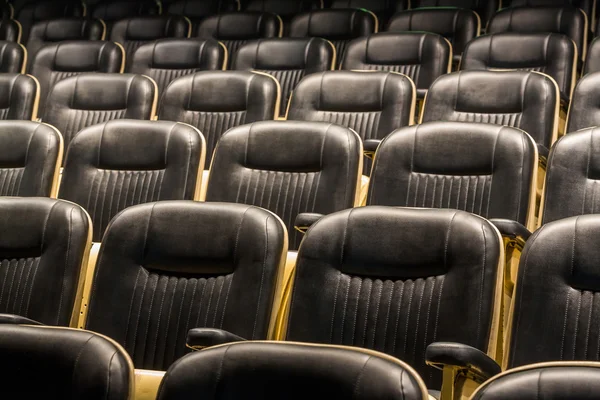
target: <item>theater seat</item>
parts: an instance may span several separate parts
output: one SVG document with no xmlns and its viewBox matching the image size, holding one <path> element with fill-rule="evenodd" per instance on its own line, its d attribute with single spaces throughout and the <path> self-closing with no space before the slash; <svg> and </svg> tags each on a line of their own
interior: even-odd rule
<svg viewBox="0 0 600 400">
<path fill-rule="evenodd" d="M 453 50 L 453 59 L 455 64 L 459 63 L 462 54 L 465 47 L 468 42 L 479 35 L 481 28 L 481 22 L 479 16 L 473 11 L 465 9 L 441 7 L 439 8 L 428 8 L 408 10 L 396 14 L 391 18 L 386 30 L 390 32 L 422 31 L 439 34 L 447 39 L 451 43 Z"/>
<path fill-rule="evenodd" d="M 25 66 L 27 55 L 26 49 L 21 45 L 17 43 L 8 41 L 0 40 L 0 73 L 25 73 Z"/>
<path fill-rule="evenodd" d="M 89 212 L 94 226 L 94 241 L 99 242 L 111 219 L 122 210 L 133 205 L 155 201 L 197 199 L 199 194 L 205 155 L 204 139 L 198 130 L 186 124 L 163 121 L 113 120 L 85 128 L 77 134 L 70 144 L 63 173 L 59 197 L 81 205 Z"/>
<path fill-rule="evenodd" d="M 241 46 L 235 55 L 232 64 L 232 69 L 239 70 L 255 70 L 264 72 L 274 77 L 279 81 L 282 91 L 280 108 L 280 116 L 284 117 L 292 92 L 303 77 L 315 73 L 334 69 L 336 64 L 335 55 L 335 48 L 328 40 L 317 38 L 276 38 L 258 40 Z"/>
<path fill-rule="evenodd" d="M 68 18 L 37 22 L 31 29 L 29 37 L 26 43 L 26 47 L 28 52 L 28 71 L 31 71 L 31 66 L 41 48 L 46 45 L 68 40 L 104 40 L 105 36 L 105 27 L 102 21 L 96 19 Z"/>
<path fill-rule="evenodd" d="M 259 12 L 233 12 L 229 13 L 224 13 L 204 19 L 199 25 L 197 31 L 198 38 L 213 38 L 223 43 L 227 49 L 228 53 L 232 57 L 241 46 L 250 41 L 263 38 L 281 37 L 283 26 L 282 19 L 275 14 Z"/>
<path fill-rule="evenodd" d="M 167 6 L 167 13 L 170 15 L 184 16 L 190 20 L 192 25 L 192 30 L 191 34 L 195 37 L 198 26 L 205 18 L 215 15 L 240 10 L 240 0 L 175 0 Z"/>
<path fill-rule="evenodd" d="M 440 35 L 418 32 L 389 33 L 385 32 L 371 35 L 352 41 L 348 46 L 340 68 L 347 70 L 378 70 L 398 72 L 407 75 L 415 83 L 418 97 L 422 100 L 432 83 L 440 76 L 450 72 L 452 64 L 452 47 L 448 41 Z"/>
<path fill-rule="evenodd" d="M 463 54 L 460 70 L 526 70 L 540 72 L 546 74 L 555 80 L 561 93 L 561 99 L 566 106 L 570 100 L 572 91 L 575 85 L 577 69 L 577 51 L 573 41 L 564 35 L 552 33 L 515 33 L 510 32 L 486 35 L 475 39 L 468 44 Z"/>
<path fill-rule="evenodd" d="M 0 325 L 0 356 L 3 361 L 0 371 L 0 382 L 6 395 L 25 399 L 42 398 L 53 399 L 132 400 L 134 389 L 134 370 L 130 359 L 123 349 L 112 340 L 92 332 L 63 328 L 55 328 L 27 326 Z M 35 385 L 30 381 L 35 376 Z"/>
<path fill-rule="evenodd" d="M 509 3 L 510 7 L 545 6 L 563 6 L 576 7 L 582 10 L 586 15 L 588 22 L 588 27 L 591 31 L 595 31 L 596 26 L 591 22 L 595 22 L 597 13 L 597 0 L 511 0 Z"/>
<path fill-rule="evenodd" d="M 542 363 L 511 369 L 485 382 L 470 399 L 475 400 L 506 400 L 518 398 L 524 400 L 533 400 L 541 398 L 554 399 L 573 399 L 588 400 L 597 399 L 600 395 L 600 387 L 597 383 L 600 376 L 600 362 L 587 362 L 563 361 Z"/>
<path fill-rule="evenodd" d="M 362 9 L 332 9 L 327 10 L 318 10 L 297 15 L 291 22 L 289 34 L 290 37 L 320 37 L 328 40 L 332 42 L 336 50 L 336 58 L 340 63 L 343 58 L 346 47 L 351 40 L 374 33 L 378 32 L 378 21 L 374 14 Z"/>
<path fill-rule="evenodd" d="M 130 119 L 149 120 L 155 118 L 157 106 L 157 95 L 155 83 L 149 78 L 145 76 L 132 74 L 111 74 L 89 73 L 67 78 L 54 85 L 48 97 L 44 121 L 56 127 L 62 134 L 67 148 L 76 134 L 81 130 L 89 126 L 117 119 Z"/>
<path fill-rule="evenodd" d="M 12 233 L 0 236 L 0 281 L 5 289 L 0 305 L 0 329 L 10 315 L 24 319 L 24 323 L 66 326 L 76 326 L 79 316 L 83 283 L 87 268 L 87 258 L 91 245 L 91 222 L 83 209 L 75 204 L 59 200 L 44 198 L 20 198 L 0 197 L 0 221 L 3 231 Z M 4 336 L 0 343 L 7 343 Z"/>
<path fill-rule="evenodd" d="M 275 119 L 279 114 L 278 110 L 280 90 L 274 77 L 259 73 L 236 71 L 206 71 L 183 77 L 176 80 L 167 88 L 162 98 L 158 116 L 160 120 L 179 121 L 192 125 L 202 132 L 207 142 L 207 157 L 206 168 L 210 166 L 212 156 L 218 141 L 224 132 L 233 127 L 258 121 Z"/>
<path fill-rule="evenodd" d="M 236 398 L 260 398 L 266 400 L 279 399 L 284 391 L 286 399 L 296 400 L 309 398 L 317 393 L 328 398 L 347 398 L 377 400 L 387 399 L 422 400 L 428 398 L 425 385 L 417 373 L 402 361 L 374 352 L 350 347 L 299 343 L 265 342 L 257 343 L 248 342 L 232 344 L 188 355 L 172 366 L 166 374 L 157 399 L 168 400 L 187 398 L 200 398 L 212 400 L 220 397 L 213 390 L 218 381 L 229 395 Z M 229 365 L 227 369 L 219 370 L 221 363 Z"/>
<path fill-rule="evenodd" d="M 123 72 L 125 57 L 123 49 L 120 45 L 111 42 L 99 41 L 68 41 L 47 45 L 39 51 L 31 67 L 31 72 L 40 82 L 40 116 L 45 119 L 45 109 L 47 97 L 54 85 L 66 78 L 90 72 L 115 73 Z"/>
<path fill-rule="evenodd" d="M 17 74 L 0 74 L 0 120 L 36 120 L 38 114 L 39 96 L 39 85 L 36 79 L 29 75 Z"/>
<path fill-rule="evenodd" d="M 287 293 L 280 339 L 285 341 L 319 343 L 360 347 L 386 353 L 405 361 L 420 374 L 430 390 L 440 390 L 441 374 L 425 365 L 425 351 L 429 343 L 450 340 L 471 345 L 492 358 L 501 359 L 501 305 L 504 258 L 502 240 L 492 224 L 480 217 L 457 210 L 394 208 L 373 206 L 341 211 L 319 220 L 307 233 L 299 251 L 292 283 Z"/>
<path fill-rule="evenodd" d="M 596 37 L 591 43 L 589 47 L 584 66 L 583 73 L 584 76 L 590 73 L 600 72 L 600 40 Z"/>
<path fill-rule="evenodd" d="M 126 60 L 126 71 L 130 68 L 135 50 L 142 45 L 159 39 L 168 38 L 186 38 L 190 36 L 191 28 L 190 22 L 186 18 L 179 16 L 147 16 L 145 17 L 134 17 L 118 21 L 113 25 L 110 36 L 110 40 L 122 44 L 125 50 Z"/>
<path fill-rule="evenodd" d="M 289 24 L 294 16 L 301 13 L 323 8 L 323 0 L 250 0 L 245 2 L 244 10 L 249 11 L 256 11 L 273 13 L 278 15 L 282 19 L 284 33 L 285 37 L 289 29 Z"/>
<path fill-rule="evenodd" d="M 284 221 L 290 236 L 290 250 L 297 250 L 301 239 L 301 234 L 293 229 L 294 222 L 298 214 L 308 212 L 326 214 L 358 205 L 362 164 L 362 147 L 360 138 L 353 130 L 325 122 L 265 121 L 233 128 L 223 135 L 217 145 L 212 162 L 205 201 L 251 204 L 271 210 Z"/>
<path fill-rule="evenodd" d="M 29 121 L 0 121 L 0 196 L 41 197 L 56 197 L 58 190 L 58 180 L 63 154 L 63 142 L 60 133 L 54 128 L 48 125 Z"/>
<path fill-rule="evenodd" d="M 21 25 L 17 21 L 10 19 L 2 19 L 0 22 L 0 40 L 18 43 L 20 43 L 21 39 Z"/>
<path fill-rule="evenodd" d="M 506 7 L 506 1 L 494 0 L 411 0 L 411 8 L 416 9 L 416 8 L 433 7 L 455 7 L 473 10 L 477 13 L 481 20 L 482 29 L 484 28 L 491 17 L 502 7 Z"/>
<path fill-rule="evenodd" d="M 159 92 L 162 94 L 168 85 L 175 79 L 185 75 L 189 75 L 199 71 L 225 69 L 227 61 L 227 50 L 218 42 L 211 39 L 204 40 L 198 39 L 162 39 L 141 46 L 135 51 L 131 65 L 130 72 L 149 76 L 157 83 Z"/>
<path fill-rule="evenodd" d="M 86 328 L 107 335 L 123 346 L 131 356 L 136 368 L 165 370 L 176 360 L 191 350 L 185 347 L 188 330 L 203 327 L 227 329 L 253 339 L 267 339 L 273 334 L 275 315 L 273 305 L 280 282 L 287 249 L 287 233 L 280 220 L 272 213 L 257 207 L 236 204 L 171 201 L 141 205 L 129 208 L 117 216 L 110 225 L 104 237 L 97 264 Z"/>
<path fill-rule="evenodd" d="M 586 14 L 580 9 L 573 7 L 539 6 L 541 7 L 523 7 L 507 8 L 500 11 L 490 20 L 487 31 L 489 33 L 509 32 L 524 33 L 555 33 L 564 34 L 574 41 L 577 47 L 579 57 L 578 60 L 585 60 L 586 56 L 588 26 Z"/>
<path fill-rule="evenodd" d="M 566 132 L 574 132 L 586 128 L 594 127 L 600 125 L 600 109 L 598 101 L 600 101 L 600 92 L 597 87 L 600 83 L 600 73 L 591 73 L 581 78 L 574 90 L 573 97 L 569 110 Z"/>
<path fill-rule="evenodd" d="M 336 9 L 348 9 L 352 8 L 359 9 L 365 9 L 374 13 L 377 17 L 381 27 L 383 29 L 390 17 L 397 12 L 405 10 L 409 8 L 410 2 L 409 0 L 331 0 L 331 8 Z"/>
<path fill-rule="evenodd" d="M 126 0 L 104 0 L 92 5 L 88 5 L 88 13 L 91 17 L 103 20 L 106 25 L 107 33 L 107 37 L 115 22 L 124 19 L 147 15 L 156 15 L 160 13 L 160 7 L 158 3 L 152 0 L 140 0 L 136 1 Z"/>
<path fill-rule="evenodd" d="M 38 22 L 46 21 L 56 19 L 76 17 L 81 17 L 85 16 L 84 3 L 70 0 L 58 0 L 54 1 L 40 0 L 35 0 L 31 1 L 27 0 L 19 3 L 14 2 L 14 18 L 21 24 L 21 43 L 28 43 L 30 30 Z"/>
<path fill-rule="evenodd" d="M 407 76 L 398 73 L 379 71 L 364 72 L 348 71 L 331 71 L 311 75 L 303 79 L 297 87 L 291 99 L 287 119 L 302 121 L 324 121 L 345 126 L 355 131 L 363 140 L 374 139 L 382 139 L 397 128 L 414 124 L 416 94 L 414 84 Z M 369 176 L 371 164 L 370 159 L 365 159 L 362 173 Z"/>
</svg>

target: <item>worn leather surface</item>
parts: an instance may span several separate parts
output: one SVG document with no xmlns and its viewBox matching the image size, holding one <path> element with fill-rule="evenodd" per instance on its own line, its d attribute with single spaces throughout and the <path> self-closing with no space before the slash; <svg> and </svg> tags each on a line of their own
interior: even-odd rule
<svg viewBox="0 0 600 400">
<path fill-rule="evenodd" d="M 583 129 L 594 127 L 600 124 L 600 95 L 597 90 L 598 84 L 600 84 L 600 74 L 595 73 L 591 73 L 582 77 L 576 86 L 573 94 L 573 98 L 571 103 L 566 131 L 570 133 Z"/>
<path fill-rule="evenodd" d="M 476 12 L 480 16 L 481 22 L 481 29 L 485 28 L 490 18 L 497 12 L 502 4 L 502 7 L 506 7 L 505 1 L 495 0 L 411 0 L 411 8 L 432 7 L 454 7 L 470 9 Z"/>
<path fill-rule="evenodd" d="M 33 78 L 29 76 L 16 73 L 12 74 L 0 74 L 0 120 L 30 120 L 34 117 L 35 104 L 38 93 L 38 86 Z"/>
<path fill-rule="evenodd" d="M 24 0 L 13 2 L 14 14 L 14 19 L 18 20 L 22 28 L 21 43 L 25 44 L 28 43 L 29 35 L 32 28 L 37 22 L 47 21 L 55 19 L 78 17 L 84 17 L 84 12 L 83 3 L 77 1 L 71 0 L 41 1 L 34 1 Z"/>
</svg>

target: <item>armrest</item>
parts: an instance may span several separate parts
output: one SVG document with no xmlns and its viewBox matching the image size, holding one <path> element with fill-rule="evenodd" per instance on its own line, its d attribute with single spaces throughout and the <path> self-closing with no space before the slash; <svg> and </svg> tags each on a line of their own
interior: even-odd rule
<svg viewBox="0 0 600 400">
<path fill-rule="evenodd" d="M 473 347 L 459 343 L 447 342 L 437 342 L 429 345 L 426 350 L 426 363 L 431 366 L 440 369 L 449 368 L 466 371 L 475 378 L 477 382 L 481 383 L 498 374 L 501 372 L 501 367 L 491 358 L 483 352 Z"/>
<path fill-rule="evenodd" d="M 526 227 L 518 222 L 512 220 L 504 219 L 490 219 L 490 222 L 495 225 L 500 232 L 502 236 L 509 237 L 515 239 L 524 243 L 532 234 Z"/>
<path fill-rule="evenodd" d="M 382 140 L 380 139 L 368 139 L 363 141 L 363 151 L 364 155 L 370 158 L 373 158 L 375 154 L 378 147 Z"/>
<path fill-rule="evenodd" d="M 324 216 L 324 214 L 314 213 L 299 213 L 296 218 L 294 225 L 295 229 L 304 234 L 309 228 Z"/>
<path fill-rule="evenodd" d="M 25 325 L 45 325 L 39 322 L 22 316 L 11 314 L 0 314 L 0 324 L 4 324 Z"/>
<path fill-rule="evenodd" d="M 195 349 L 199 349 L 227 343 L 245 341 L 245 339 L 227 331 L 219 329 L 207 328 L 195 328 L 188 331 L 186 342 L 186 346 Z"/>
</svg>

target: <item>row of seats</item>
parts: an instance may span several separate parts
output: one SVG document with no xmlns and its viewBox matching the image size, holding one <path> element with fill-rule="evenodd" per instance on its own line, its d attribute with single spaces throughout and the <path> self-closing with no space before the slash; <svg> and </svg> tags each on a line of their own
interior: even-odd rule
<svg viewBox="0 0 600 400">
<path fill-rule="evenodd" d="M 287 230 L 274 213 L 251 205 L 176 201 L 144 204 L 128 208 L 114 218 L 103 237 L 100 252 L 89 259 L 92 226 L 84 209 L 69 202 L 42 198 L 0 198 L 1 228 L 14 233 L 0 237 L 2 297 L 1 331 L 19 331 L 6 325 L 52 325 L 82 327 L 112 339 L 128 353 L 136 370 L 136 382 L 157 389 L 163 374 L 143 369 L 194 371 L 187 363 L 217 351 L 217 347 L 182 358 L 188 352 L 229 343 L 268 339 L 292 342 L 319 343 L 375 350 L 402 360 L 420 375 L 432 395 L 474 391 L 465 381 L 474 381 L 475 387 L 508 370 L 540 362 L 597 360 L 598 340 L 594 294 L 598 287 L 596 236 L 600 233 L 599 215 L 577 216 L 548 223 L 528 240 L 519 267 L 514 300 L 509 312 L 501 303 L 505 287 L 505 257 L 503 240 L 494 225 L 481 217 L 459 210 L 402 208 L 371 206 L 341 211 L 322 218 L 306 233 L 289 277 L 284 268 L 288 246 Z M 505 394 L 510 398 L 523 389 L 529 399 L 531 388 L 518 385 Z M 505 332 L 502 320 L 503 309 L 509 314 Z M 20 343 L 16 340 L 2 342 L 0 348 Z M 192 381 L 200 382 L 197 370 Z M 211 362 L 207 368 L 218 374 Z M 89 339 L 90 333 L 77 333 Z"/>
</svg>

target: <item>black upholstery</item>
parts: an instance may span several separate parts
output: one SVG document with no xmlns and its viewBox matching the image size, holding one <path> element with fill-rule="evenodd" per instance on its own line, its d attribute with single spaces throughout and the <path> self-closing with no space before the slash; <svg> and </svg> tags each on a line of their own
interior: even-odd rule
<svg viewBox="0 0 600 400">
<path fill-rule="evenodd" d="M 590 24 L 594 17 L 594 11 L 598 12 L 596 11 L 596 0 L 511 0 L 507 3 L 512 7 L 537 6 L 574 6 L 583 10 L 586 14 L 586 15 Z M 505 3 L 502 4 L 506 7 Z M 593 30 L 590 26 L 589 28 Z"/>
<path fill-rule="evenodd" d="M 232 63 L 232 69 L 241 70 L 257 70 L 270 74 L 280 82 L 281 90 L 280 116 L 285 115 L 290 97 L 294 89 L 304 76 L 314 73 L 333 69 L 335 65 L 335 50 L 330 42 L 319 38 L 277 38 L 259 40 L 243 45 L 237 52 Z"/>
<path fill-rule="evenodd" d="M 558 85 L 562 99 L 568 102 L 571 96 L 577 70 L 577 52 L 573 41 L 564 35 L 552 33 L 518 33 L 508 32 L 482 36 L 471 41 L 465 49 L 461 63 L 461 70 L 525 70 L 541 72 L 548 75 L 554 79 Z"/>
<path fill-rule="evenodd" d="M 237 1 L 225 0 L 177 0 L 168 5 L 167 10 L 168 14 L 173 15 L 185 16 L 192 22 L 192 35 L 195 35 L 199 23 L 205 18 L 230 11 L 234 11 L 238 10 L 239 5 Z"/>
<path fill-rule="evenodd" d="M 29 35 L 31 28 L 38 22 L 55 19 L 75 17 L 84 17 L 83 2 L 68 0 L 58 0 L 54 1 L 42 0 L 38 1 L 34 0 L 32 1 L 24 1 L 22 5 L 14 4 L 14 19 L 18 20 L 21 26 L 21 43 L 28 43 Z"/>
<path fill-rule="evenodd" d="M 27 399 L 42 398 L 56 400 L 62 399 L 123 400 L 133 399 L 134 383 L 134 372 L 129 358 L 122 348 L 106 338 L 91 332 L 65 328 L 55 329 L 44 327 L 0 325 L 0 357 L 3 361 L 0 367 L 0 382 L 7 398 L 16 398 Z M 35 382 L 31 382 L 31 377 L 35 377 Z"/>
<path fill-rule="evenodd" d="M 32 74 L 38 79 L 40 86 L 40 116 L 45 118 L 45 109 L 47 96 L 55 84 L 66 78 L 90 72 L 113 73 L 123 72 L 124 58 L 123 50 L 116 43 L 101 41 L 66 41 L 47 45 L 37 53 L 30 70 Z"/>
<path fill-rule="evenodd" d="M 393 206 L 449 208 L 459 209 L 480 215 L 486 218 L 503 218 L 513 220 L 526 226 L 529 208 L 533 182 L 533 173 L 537 167 L 535 145 L 525 132 L 510 127 L 479 123 L 443 122 L 433 122 L 399 129 L 388 136 L 379 146 L 371 176 L 367 204 Z"/>
<path fill-rule="evenodd" d="M 582 77 L 575 88 L 572 101 L 570 105 L 568 118 L 566 132 L 571 132 L 600 125 L 600 92 L 597 90 L 600 83 L 600 73 L 592 73 Z"/>
<path fill-rule="evenodd" d="M 438 34 L 444 36 L 452 44 L 454 61 L 458 62 L 467 43 L 479 34 L 481 27 L 481 23 L 477 14 L 471 10 L 456 8 L 425 8 L 404 11 L 396 14 L 391 18 L 387 28 L 388 32 L 424 31 Z"/>
<path fill-rule="evenodd" d="M 598 340 L 598 309 L 594 302 L 598 286 L 598 273 L 597 262 L 599 251 L 597 240 L 600 233 L 600 220 L 598 215 L 584 215 L 564 219 L 543 225 L 526 243 L 519 267 L 514 304 L 514 315 L 509 326 L 510 342 L 508 346 L 508 368 L 547 361 L 598 360 L 600 348 Z"/>
<path fill-rule="evenodd" d="M 156 2 L 152 0 L 139 0 L 135 1 L 129 0 L 101 0 L 97 4 L 90 6 L 88 1 L 88 14 L 93 18 L 101 19 L 105 22 L 108 36 L 114 23 L 122 19 L 130 18 L 139 16 L 159 14 L 160 8 Z"/>
<path fill-rule="evenodd" d="M 28 53 L 28 70 L 31 71 L 31 66 L 35 59 L 36 55 L 42 47 L 48 44 L 68 40 L 104 40 L 105 36 L 105 27 L 102 21 L 95 19 L 73 18 L 63 18 L 54 20 L 37 22 L 31 29 L 26 45 Z"/>
<path fill-rule="evenodd" d="M 290 236 L 290 249 L 294 250 L 298 248 L 302 235 L 292 229 L 296 216 L 303 212 L 314 212 L 326 214 L 355 206 L 359 175 L 362 170 L 362 148 L 359 136 L 348 128 L 322 122 L 268 121 L 236 127 L 225 133 L 217 145 L 212 162 L 206 197 L 207 201 L 246 203 L 269 209 L 281 217 L 287 228 Z"/>
<path fill-rule="evenodd" d="M 130 67 L 135 50 L 142 45 L 155 40 L 166 38 L 184 38 L 189 37 L 191 29 L 190 23 L 185 17 L 177 16 L 147 16 L 145 17 L 134 17 L 118 21 L 113 25 L 110 36 L 110 40 L 119 43 L 124 46 L 126 57 L 126 70 Z"/>
<path fill-rule="evenodd" d="M 21 39 L 21 27 L 15 20 L 7 19 L 2 19 L 0 22 L 0 40 L 12 42 L 19 43 Z"/>
<path fill-rule="evenodd" d="M 282 35 L 282 23 L 280 18 L 276 14 L 261 12 L 249 12 L 236 12 L 224 13 L 204 19 L 199 25 L 197 31 L 198 37 L 205 38 L 213 38 L 219 41 L 225 45 L 230 56 L 233 57 L 239 47 L 248 42 L 257 39 L 279 37 Z"/>
<path fill-rule="evenodd" d="M 62 133 L 66 149 L 71 142 L 74 136 L 82 129 L 95 124 L 117 119 L 133 119 L 148 120 L 155 116 L 156 110 L 156 89 L 154 83 L 148 78 L 144 76 L 131 74 L 110 74 L 90 73 L 77 75 L 63 80 L 54 85 L 48 97 L 44 121 L 54 126 Z"/>
<path fill-rule="evenodd" d="M 84 211 L 77 205 L 63 201 L 45 198 L 20 198 L 0 197 L 0 225 L 4 234 L 0 236 L 0 281 L 5 290 L 0 302 L 0 312 L 29 318 L 47 325 L 74 326 L 78 321 L 82 286 L 79 281 L 85 276 L 87 261 L 86 257 L 89 250 L 92 228 Z M 4 337 L 0 342 L 5 343 Z"/>
<path fill-rule="evenodd" d="M 600 38 L 595 38 L 591 43 L 589 47 L 584 66 L 583 75 L 587 75 L 587 74 L 596 72 L 600 72 Z"/>
<path fill-rule="evenodd" d="M 495 0 L 411 0 L 411 8 L 430 7 L 456 7 L 470 9 L 476 12 L 481 19 L 482 27 L 483 29 L 491 17 L 497 12 L 501 5 L 505 7 L 505 1 Z"/>
<path fill-rule="evenodd" d="M 506 32 L 529 33 L 540 32 L 564 34 L 573 40 L 577 47 L 579 56 L 582 60 L 585 55 L 586 48 L 587 28 L 587 20 L 585 15 L 579 8 L 572 7 L 539 6 L 541 7 L 517 7 L 504 9 L 500 11 L 490 20 L 487 32 L 492 33 Z"/>
<path fill-rule="evenodd" d="M 160 202 L 129 208 L 114 219 L 107 231 L 99 256 L 86 328 L 105 334 L 119 342 L 130 354 L 137 368 L 165 370 L 176 360 L 189 351 L 184 344 L 188 330 L 197 327 L 219 327 L 253 339 L 266 339 L 270 329 L 271 315 L 278 277 L 286 251 L 286 232 L 280 221 L 271 213 L 260 208 L 236 204 L 189 202 Z"/>
<path fill-rule="evenodd" d="M 24 65 L 26 56 L 26 50 L 19 43 L 1 40 L 0 43 L 0 73 L 21 73 L 25 71 Z"/>
<path fill-rule="evenodd" d="M 276 342 L 234 344 L 199 352 L 186 356 L 169 369 L 159 391 L 158 400 L 168 400 L 189 398 L 218 399 L 224 396 L 231 398 L 246 398 L 270 400 L 280 399 L 285 392 L 285 399 L 297 400 L 316 397 L 339 399 L 345 398 L 377 400 L 388 399 L 421 400 L 428 398 L 424 383 L 414 370 L 398 360 L 374 353 L 365 353 L 353 348 Z M 223 392 L 215 392 L 215 386 L 223 388 Z"/>
<path fill-rule="evenodd" d="M 600 363 L 553 362 L 551 363 L 543 363 L 506 371 L 504 374 L 484 383 L 473 396 L 472 400 L 505 400 L 514 399 L 531 400 L 543 398 L 549 400 L 565 400 L 569 399 L 590 400 L 597 399 L 600 395 L 600 387 L 597 382 L 600 377 Z"/>
<path fill-rule="evenodd" d="M 0 121 L 0 196 L 43 197 L 56 196 L 56 182 L 58 178 L 59 168 L 63 154 L 63 145 L 59 132 L 48 125 L 30 121 Z"/>
<path fill-rule="evenodd" d="M 431 84 L 440 76 L 449 72 L 451 61 L 452 49 L 447 40 L 436 34 L 421 32 L 388 33 L 384 32 L 353 40 L 348 46 L 340 67 L 346 70 L 379 70 L 399 72 L 405 74 L 413 80 L 416 86 L 419 98 L 423 98 Z"/>
<path fill-rule="evenodd" d="M 0 74 L 0 120 L 32 120 L 37 118 L 39 89 L 37 82 L 33 77 L 27 75 L 17 74 Z"/>
<path fill-rule="evenodd" d="M 600 130 L 596 128 L 589 128 L 574 133 L 570 133 L 557 142 L 554 146 L 548 161 L 545 195 L 542 222 L 547 223 L 560 219 L 585 214 L 596 214 L 600 208 L 600 196 L 597 196 L 597 179 L 600 169 L 596 169 L 600 162 L 597 157 L 600 144 Z"/>
<path fill-rule="evenodd" d="M 486 71 L 461 71 L 440 77 L 429 89 L 422 114 L 422 122 L 439 121 L 480 122 L 516 127 L 525 131 L 536 141 L 540 154 L 547 152 L 557 134 L 556 122 L 560 95 L 555 82 L 550 78 L 537 72 L 517 71 L 504 72 Z"/>
<path fill-rule="evenodd" d="M 289 30 L 289 25 L 293 17 L 297 14 L 313 10 L 322 8 L 322 0 L 250 0 L 245 3 L 244 9 L 247 11 L 257 11 L 273 13 L 279 15 L 282 20 L 284 33 L 285 35 Z"/>
<path fill-rule="evenodd" d="M 331 0 L 331 8 L 342 8 L 340 9 L 358 8 L 367 9 L 376 15 L 381 28 L 383 29 L 389 19 L 394 13 L 408 9 L 409 4 L 409 0 Z"/>
<path fill-rule="evenodd" d="M 414 123 L 415 100 L 416 96 L 413 82 L 406 76 L 393 72 L 376 71 L 370 72 L 340 71 L 331 71 L 311 75 L 303 79 L 297 87 L 291 99 L 288 115 L 288 120 L 328 122 L 345 126 L 357 132 L 361 139 L 382 139 L 394 130 Z M 370 160 L 365 160 L 363 173 L 368 175 L 370 168 Z"/>
<path fill-rule="evenodd" d="M 336 50 L 336 58 L 340 63 L 343 58 L 346 47 L 351 40 L 374 33 L 378 31 L 378 22 L 376 17 L 369 12 L 359 9 L 334 9 L 332 10 L 318 10 L 297 15 L 291 22 L 289 36 L 294 37 L 320 37 L 328 40 L 332 42 Z"/>
<path fill-rule="evenodd" d="M 110 220 L 122 210 L 133 205 L 162 200 L 180 200 L 197 198 L 199 190 L 199 177 L 204 167 L 204 145 L 202 135 L 194 128 L 185 124 L 163 121 L 113 120 L 100 124 L 91 126 L 79 132 L 72 141 L 68 151 L 65 167 L 63 172 L 59 197 L 81 205 L 89 212 L 94 226 L 94 241 L 99 242 Z"/>
<path fill-rule="evenodd" d="M 210 39 L 205 40 L 197 39 L 164 39 L 143 45 L 135 51 L 130 68 L 130 72 L 138 74 L 144 74 L 154 79 L 158 86 L 159 93 L 163 93 L 170 82 L 179 77 L 192 74 L 199 71 L 224 69 L 227 55 L 225 50 L 216 40 Z"/>
<path fill-rule="evenodd" d="M 158 115 L 160 120 L 178 121 L 190 124 L 200 130 L 206 139 L 207 155 L 206 167 L 209 167 L 215 147 L 222 134 L 233 127 L 258 121 L 271 120 L 276 117 L 279 91 L 275 80 L 271 77 L 251 72 L 233 71 L 206 71 L 183 77 L 176 80 L 170 85 L 163 95 Z"/>
<path fill-rule="evenodd" d="M 318 221 L 307 233 L 298 254 L 285 340 L 337 344 L 368 348 L 390 354 L 410 364 L 423 377 L 429 389 L 440 389 L 441 374 L 425 365 L 425 351 L 428 344 L 438 341 L 454 341 L 471 345 L 487 353 L 494 350 L 493 330 L 498 326 L 503 261 L 501 257 L 502 245 L 500 237 L 489 222 L 471 214 L 456 210 L 362 207 L 333 214 Z"/>
</svg>

